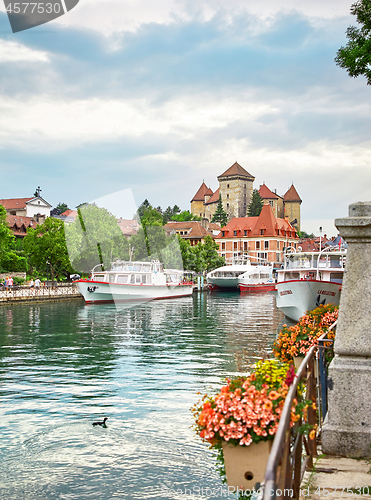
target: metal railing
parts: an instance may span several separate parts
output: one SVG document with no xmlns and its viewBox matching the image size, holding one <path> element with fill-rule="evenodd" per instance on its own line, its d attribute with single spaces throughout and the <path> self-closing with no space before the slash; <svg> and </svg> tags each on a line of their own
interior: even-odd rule
<svg viewBox="0 0 371 500">
<path fill-rule="evenodd" d="M 7 289 L 3 285 L 0 289 L 0 302 L 6 302 L 16 300 L 29 299 L 33 299 L 45 297 L 51 298 L 61 296 L 75 296 L 80 294 L 75 283 L 60 283 L 54 282 L 53 285 L 50 281 L 47 285 L 43 285 L 38 288 L 21 285 L 15 285 Z"/>
<path fill-rule="evenodd" d="M 273 443 L 266 470 L 265 479 L 261 486 L 261 493 L 260 497 L 264 500 L 281 499 L 299 499 L 300 491 L 300 485 L 306 468 L 313 468 L 313 459 L 317 454 L 317 444 L 316 439 L 307 439 L 299 430 L 300 426 L 305 423 L 315 427 L 317 423 L 317 413 L 313 406 L 309 404 L 306 416 L 301 418 L 294 426 L 290 427 L 291 418 L 290 417 L 294 399 L 298 400 L 303 397 L 311 402 L 315 402 L 319 412 L 318 422 L 320 426 L 327 411 L 327 369 L 325 364 L 324 349 L 329 348 L 327 344 L 333 342 L 325 338 L 330 330 L 335 327 L 336 321 L 319 339 L 319 348 L 318 367 L 319 381 L 318 388 L 315 375 L 316 353 L 316 346 L 312 347 L 303 360 L 287 395 L 281 417 L 279 426 Z M 299 382 L 305 382 L 305 394 L 298 394 Z"/>
</svg>

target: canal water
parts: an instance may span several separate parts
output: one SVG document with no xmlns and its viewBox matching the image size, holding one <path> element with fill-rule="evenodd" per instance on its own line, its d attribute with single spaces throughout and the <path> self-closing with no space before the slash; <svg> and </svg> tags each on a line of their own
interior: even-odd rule
<svg viewBox="0 0 371 500">
<path fill-rule="evenodd" d="M 110 304 L 87 306 L 78 301 L 0 307 L 0 497 L 9 500 L 166 499 L 225 498 L 227 493 L 216 470 L 213 453 L 196 436 L 190 427 L 193 422 L 190 408 L 200 397 L 198 393 L 210 392 L 220 386 L 221 378 L 246 371 L 249 365 L 270 352 L 277 332 L 284 322 L 284 316 L 275 306 L 275 298 L 270 294 L 244 296 L 237 294 L 201 294 L 185 298 L 150 302 L 131 309 L 119 310 Z M 95 427 L 91 423 L 108 416 L 107 428 Z"/>
</svg>

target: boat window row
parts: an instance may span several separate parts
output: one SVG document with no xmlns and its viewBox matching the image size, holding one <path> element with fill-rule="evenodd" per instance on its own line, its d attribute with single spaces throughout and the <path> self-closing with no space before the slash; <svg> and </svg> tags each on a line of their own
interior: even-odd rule
<svg viewBox="0 0 371 500">
<path fill-rule="evenodd" d="M 151 284 L 151 276 L 148 274 L 115 274 L 111 273 L 106 275 L 100 274 L 102 275 L 95 274 L 93 277 L 95 281 L 99 281 L 112 283 L 125 284 Z"/>
</svg>

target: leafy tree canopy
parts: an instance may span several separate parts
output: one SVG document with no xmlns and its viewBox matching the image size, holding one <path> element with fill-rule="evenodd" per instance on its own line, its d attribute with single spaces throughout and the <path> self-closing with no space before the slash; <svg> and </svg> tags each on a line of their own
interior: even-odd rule
<svg viewBox="0 0 371 500">
<path fill-rule="evenodd" d="M 225 212 L 223 208 L 221 195 L 219 195 L 219 198 L 217 207 L 215 212 L 211 220 L 212 223 L 217 223 L 221 225 L 223 227 L 227 225 L 228 221 L 228 216 L 226 212 Z"/>
<path fill-rule="evenodd" d="M 165 225 L 168 221 L 173 219 L 173 217 L 177 215 L 182 210 L 176 205 L 175 204 L 173 208 L 172 209 L 169 205 L 163 213 L 163 219 Z"/>
<path fill-rule="evenodd" d="M 199 221 L 202 219 L 201 218 L 197 216 L 186 210 L 187 211 L 183 211 L 178 214 L 173 215 L 172 220 L 181 222 L 186 221 Z"/>
<path fill-rule="evenodd" d="M 259 216 L 263 207 L 263 201 L 257 189 L 254 189 L 253 192 L 251 203 L 249 204 L 247 212 L 247 216 L 250 217 Z"/>
<path fill-rule="evenodd" d="M 72 270 L 67 250 L 64 229 L 64 223 L 58 219 L 48 217 L 44 223 L 33 228 L 28 228 L 26 237 L 24 239 L 24 248 L 29 257 L 29 263 L 39 272 L 45 273 L 47 267 L 49 264 L 52 280 L 57 273 L 61 273 L 66 274 L 72 272 Z"/>
<path fill-rule="evenodd" d="M 218 246 L 210 236 L 206 236 L 204 243 L 199 243 L 195 246 L 191 246 L 189 242 L 182 239 L 178 236 L 183 263 L 183 267 L 185 270 L 197 272 L 208 272 L 225 264 L 225 258 L 219 256 L 217 250 L 218 250 Z"/>
<path fill-rule="evenodd" d="M 10 245 L 14 243 L 15 238 L 7 222 L 6 217 L 7 219 L 7 214 L 5 209 L 1 204 L 0 206 L 0 251 L 3 252 L 7 249 L 8 249 Z"/>
<path fill-rule="evenodd" d="M 371 86 L 371 0 L 359 0 L 352 4 L 350 12 L 355 15 L 360 26 L 359 28 L 353 26 L 349 26 L 346 32 L 348 42 L 346 46 L 339 49 L 335 58 L 335 61 L 337 65 L 347 70 L 349 75 L 356 78 L 360 75 L 366 76 L 367 84 Z"/>
<path fill-rule="evenodd" d="M 303 231 L 298 231 L 297 234 L 300 239 L 309 238 L 313 238 L 315 237 L 313 233 L 309 234 L 307 232 Z"/>
<path fill-rule="evenodd" d="M 78 216 L 73 224 L 67 224 L 65 228 L 68 251 L 71 262 L 73 268 L 79 272 L 86 273 L 90 272 L 92 268 L 99 264 L 103 264 L 105 268 L 110 269 L 110 263 L 117 259 L 129 259 L 129 245 L 117 223 L 116 219 L 108 210 L 92 205 L 85 205 L 78 209 Z"/>
<path fill-rule="evenodd" d="M 69 208 L 67 204 L 65 203 L 61 203 L 61 202 L 55 207 L 59 212 L 59 214 L 61 214 L 65 212 L 67 210 L 69 210 Z"/>
</svg>

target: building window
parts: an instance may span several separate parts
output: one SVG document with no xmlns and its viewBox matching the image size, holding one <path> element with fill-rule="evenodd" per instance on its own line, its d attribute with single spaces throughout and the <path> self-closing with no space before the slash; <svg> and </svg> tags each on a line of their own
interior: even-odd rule
<svg viewBox="0 0 371 500">
<path fill-rule="evenodd" d="M 234 251 L 237 251 L 238 249 L 238 243 L 236 242 L 234 242 Z"/>
<path fill-rule="evenodd" d="M 225 246 L 226 246 L 225 242 L 222 242 L 221 247 L 221 249 L 225 251 Z"/>
<path fill-rule="evenodd" d="M 244 230 L 244 236 L 247 236 L 247 230 Z"/>
<path fill-rule="evenodd" d="M 229 203 L 227 203 L 227 208 L 229 208 Z"/>
<path fill-rule="evenodd" d="M 269 203 L 272 208 L 273 208 L 274 204 L 275 203 L 271 200 L 270 199 Z"/>
<path fill-rule="evenodd" d="M 231 185 L 227 184 L 227 188 L 231 187 L 229 186 Z"/>
<path fill-rule="evenodd" d="M 222 231 L 222 237 L 226 236 L 225 235 L 225 231 Z"/>
<path fill-rule="evenodd" d="M 246 188 L 246 184 L 244 184 L 244 188 Z"/>
<path fill-rule="evenodd" d="M 234 231 L 234 236 L 237 236 L 237 230 Z"/>
<path fill-rule="evenodd" d="M 256 245 L 255 246 L 256 250 L 259 250 L 260 248 L 260 241 L 256 241 Z"/>
<path fill-rule="evenodd" d="M 261 229 L 261 235 L 264 235 L 264 229 Z"/>
<path fill-rule="evenodd" d="M 265 250 L 269 250 L 269 241 L 265 241 L 264 244 L 264 248 Z"/>
<path fill-rule="evenodd" d="M 227 194 L 227 199 L 229 199 L 229 194 Z"/>
<path fill-rule="evenodd" d="M 248 250 L 248 243 L 246 240 L 244 243 L 244 247 L 243 247 L 245 252 L 249 251 Z"/>
</svg>

